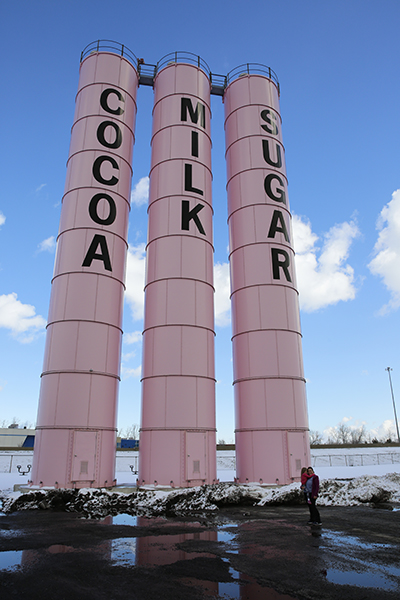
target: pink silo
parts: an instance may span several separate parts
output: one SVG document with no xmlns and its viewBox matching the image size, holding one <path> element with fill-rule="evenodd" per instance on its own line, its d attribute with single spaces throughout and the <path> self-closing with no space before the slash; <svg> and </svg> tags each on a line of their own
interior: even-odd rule
<svg viewBox="0 0 400 600">
<path fill-rule="evenodd" d="M 131 168 L 138 79 L 133 54 L 127 60 L 123 46 L 105 52 L 91 45 L 82 60 L 62 207 L 47 329 L 46 345 L 40 395 L 32 477 L 33 485 L 77 487 L 112 485 L 115 475 L 116 421 L 117 398 L 119 381 L 122 315 L 131 178 Z"/>
<path fill-rule="evenodd" d="M 213 482 L 216 478 L 215 387 L 214 370 L 213 255 L 211 185 L 210 82 L 206 65 L 197 57 L 192 65 L 193 55 L 176 53 L 160 61 L 154 83 L 154 99 L 147 256 L 147 272 L 145 292 L 145 318 L 143 340 L 142 394 L 142 415 L 140 443 L 139 485 L 170 485 L 181 487 Z"/>
<path fill-rule="evenodd" d="M 296 283 L 292 231 L 288 197 L 284 147 L 282 141 L 278 82 L 272 71 L 260 65 L 244 65 L 228 75 L 228 85 L 224 94 L 231 285 L 235 404 L 237 480 L 241 482 L 284 483 L 299 479 L 301 467 L 309 464 L 308 420 L 302 354 L 298 298 Z"/>
</svg>

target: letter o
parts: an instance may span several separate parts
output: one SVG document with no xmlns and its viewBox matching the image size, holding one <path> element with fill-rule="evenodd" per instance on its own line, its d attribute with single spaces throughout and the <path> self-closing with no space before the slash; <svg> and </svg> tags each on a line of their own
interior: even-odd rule
<svg viewBox="0 0 400 600">
<path fill-rule="evenodd" d="M 120 115 L 124 113 L 124 109 L 120 107 L 116 109 L 110 108 L 108 104 L 108 98 L 110 94 L 115 94 L 121 102 L 125 102 L 124 98 L 120 91 L 112 88 L 106 88 L 102 93 L 100 97 L 100 104 L 103 109 L 108 113 L 116 115 Z"/>
<path fill-rule="evenodd" d="M 276 192 L 280 195 L 275 195 L 271 188 L 271 184 L 272 180 L 277 180 L 282 187 L 283 188 L 284 184 L 282 180 L 278 175 L 274 174 L 269 174 L 271 175 L 266 176 L 264 182 L 264 187 L 265 191 L 270 198 L 275 201 L 285 203 L 286 205 L 286 195 L 284 189 L 276 188 Z"/>
<path fill-rule="evenodd" d="M 103 162 L 109 162 L 115 169 L 119 170 L 118 164 L 113 157 L 105 156 L 99 156 L 94 162 L 92 170 L 94 178 L 100 183 L 104 185 L 112 186 L 117 184 L 119 180 L 117 177 L 113 176 L 108 180 L 104 179 L 100 173 L 100 169 Z"/>
<path fill-rule="evenodd" d="M 122 143 L 122 133 L 120 128 L 115 122 L 111 121 L 104 121 L 98 126 L 97 131 L 97 138 L 100 143 L 104 146 L 108 148 L 116 149 L 120 147 Z M 104 138 L 105 131 L 108 127 L 112 127 L 115 132 L 115 138 L 114 142 L 109 142 Z"/>
<path fill-rule="evenodd" d="M 89 204 L 89 212 L 90 216 L 95 223 L 102 225 L 111 225 L 115 221 L 116 217 L 116 206 L 115 202 L 111 196 L 105 193 L 100 193 L 93 196 Z M 97 212 L 98 203 L 99 203 L 101 199 L 105 199 L 109 205 L 109 213 L 108 217 L 104 219 L 100 218 Z"/>
</svg>

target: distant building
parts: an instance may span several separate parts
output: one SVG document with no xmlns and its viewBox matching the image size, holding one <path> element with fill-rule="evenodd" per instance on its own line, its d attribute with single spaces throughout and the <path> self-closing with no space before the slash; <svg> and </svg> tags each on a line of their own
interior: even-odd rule
<svg viewBox="0 0 400 600">
<path fill-rule="evenodd" d="M 17 425 L 17 427 L 12 426 L 7 428 L 0 428 L 0 448 L 30 448 L 34 448 L 35 429 L 29 429 L 25 428 L 19 429 Z"/>
</svg>

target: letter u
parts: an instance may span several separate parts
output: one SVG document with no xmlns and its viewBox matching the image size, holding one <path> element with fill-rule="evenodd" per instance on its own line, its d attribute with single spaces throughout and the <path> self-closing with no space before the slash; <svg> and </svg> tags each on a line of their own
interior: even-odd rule
<svg viewBox="0 0 400 600">
<path fill-rule="evenodd" d="M 276 143 L 276 152 L 277 158 L 276 162 L 273 161 L 270 156 L 269 147 L 269 141 L 268 139 L 264 139 L 262 140 L 263 152 L 264 160 L 270 165 L 277 168 L 281 168 L 282 166 L 282 162 L 281 151 L 280 147 L 278 143 Z"/>
</svg>

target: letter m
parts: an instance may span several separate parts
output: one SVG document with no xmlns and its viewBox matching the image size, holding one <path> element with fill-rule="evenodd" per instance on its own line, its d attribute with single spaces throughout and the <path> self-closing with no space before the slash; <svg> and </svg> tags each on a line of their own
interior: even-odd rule
<svg viewBox="0 0 400 600">
<path fill-rule="evenodd" d="M 199 102 L 197 102 L 195 111 L 193 108 L 192 102 L 190 98 L 181 97 L 181 121 L 187 121 L 187 113 L 189 113 L 190 118 L 192 122 L 197 124 L 200 116 L 200 125 L 205 129 L 205 105 Z"/>
</svg>

